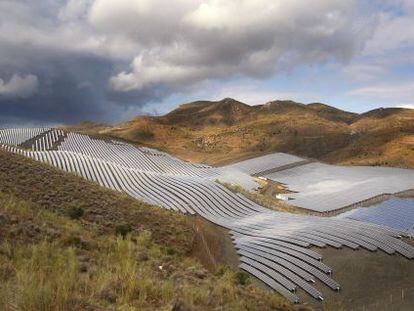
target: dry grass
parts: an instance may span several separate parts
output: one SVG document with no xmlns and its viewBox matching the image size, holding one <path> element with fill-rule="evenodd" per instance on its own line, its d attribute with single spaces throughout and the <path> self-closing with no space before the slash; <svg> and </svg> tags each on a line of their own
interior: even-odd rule
<svg viewBox="0 0 414 311">
<path fill-rule="evenodd" d="M 28 248 L 15 248 L 8 254 L 15 267 L 15 277 L 9 280 L 6 285 L 7 291 L 13 290 L 5 295 L 14 297 L 11 302 L 20 310 L 67 310 L 71 304 L 75 308 L 79 307 L 76 302 L 75 294 L 79 289 L 80 284 L 78 281 L 78 264 L 73 247 L 62 250 L 53 243 L 43 242 Z"/>
<path fill-rule="evenodd" d="M 228 183 L 222 182 L 217 180 L 215 181 L 219 183 L 229 189 L 230 191 L 241 194 L 260 205 L 276 211 L 288 212 L 298 214 L 306 214 L 306 212 L 297 208 L 284 204 L 279 200 L 271 196 L 262 194 L 257 192 L 250 192 L 246 190 L 240 186 Z"/>
<path fill-rule="evenodd" d="M 0 193 L 0 212 L 3 231 L 11 232 L 22 223 L 31 220 L 31 227 L 43 229 L 20 233 L 21 238 L 16 240 L 14 234 L 2 234 L 0 240 L 0 310 L 82 310 L 86 308 L 99 309 L 136 310 L 170 310 L 175 306 L 180 306 L 186 310 L 292 310 L 292 306 L 277 294 L 262 290 L 251 284 L 241 284 L 238 271 L 228 267 L 222 272 L 214 275 L 206 271 L 194 258 L 173 251 L 166 247 L 154 242 L 150 231 L 133 232 L 125 238 L 111 234 L 100 235 L 100 225 L 90 225 L 53 212 L 46 211 L 30 202 L 18 200 L 14 197 Z M 47 231 L 53 231 L 54 235 L 47 235 Z"/>
<path fill-rule="evenodd" d="M 150 230 L 154 239 L 158 243 L 175 248 L 179 252 L 186 253 L 191 251 L 193 232 L 185 216 L 163 209 L 149 205 L 117 192 L 106 189 L 72 174 L 68 174 L 49 166 L 21 156 L 0 151 L 0 191 L 34 203 L 46 210 L 56 212 L 63 215 L 67 214 L 69 208 L 74 205 L 81 207 L 85 214 L 80 219 L 87 224 L 97 224 L 103 233 L 112 233 L 118 224 L 131 224 L 134 231 Z"/>
<path fill-rule="evenodd" d="M 229 104 L 223 101 L 220 103 L 202 102 L 185 105 L 162 117 L 139 117 L 114 127 L 96 128 L 96 132 L 114 137 L 119 137 L 132 142 L 163 150 L 188 161 L 203 162 L 215 165 L 227 164 L 235 161 L 273 152 L 285 152 L 332 163 L 408 167 L 414 167 L 414 148 L 411 142 L 414 132 L 414 112 L 406 109 L 395 110 L 389 109 L 381 110 L 361 115 L 357 115 L 338 110 L 321 104 L 307 106 L 290 102 L 272 105 L 265 109 L 261 107 L 248 107 L 235 101 Z M 90 125 L 83 130 L 80 125 L 74 130 L 90 133 Z M 151 135 L 143 135 L 149 127 Z"/>
<path fill-rule="evenodd" d="M 74 175 L 66 174 L 42 164 L 16 155 L 0 152 L 0 267 L 0 310 L 111 310 L 211 310 L 292 310 L 292 306 L 277 293 L 263 290 L 250 283 L 240 284 L 237 269 L 228 268 L 224 273 L 216 275 L 205 270 L 196 258 L 189 255 L 193 248 L 194 232 L 188 219 L 184 216 L 142 203 L 121 194 L 101 188 Z M 125 223 L 130 224 L 133 231 L 124 238 L 115 234 L 115 226 Z M 85 213 L 77 219 L 67 215 L 67 207 L 81 206 Z"/>
</svg>

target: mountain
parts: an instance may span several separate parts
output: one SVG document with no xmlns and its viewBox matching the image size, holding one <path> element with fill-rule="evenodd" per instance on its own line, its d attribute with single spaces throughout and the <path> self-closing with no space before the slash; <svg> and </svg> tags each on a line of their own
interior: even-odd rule
<svg viewBox="0 0 414 311">
<path fill-rule="evenodd" d="M 361 165 L 379 165 L 405 167 L 414 168 L 414 110 L 410 109 L 394 108 L 380 108 L 358 115 L 355 120 L 350 126 L 354 138 L 344 147 L 334 151 L 325 157 L 328 161 L 346 164 Z"/>
<path fill-rule="evenodd" d="M 251 106 L 230 98 L 217 101 L 197 101 L 181 105 L 176 109 L 163 116 L 139 116 L 131 120 L 112 127 L 96 127 L 96 133 L 112 136 L 167 151 L 185 160 L 203 162 L 211 164 L 223 164 L 263 154 L 279 151 L 338 164 L 380 165 L 404 167 L 414 167 L 414 110 L 398 108 L 381 108 L 360 114 L 344 111 L 322 103 L 304 104 L 287 100 L 275 100 L 262 105 Z M 87 127 L 90 135 L 91 125 Z M 83 131 L 79 126 L 77 130 Z"/>
<path fill-rule="evenodd" d="M 307 107 L 312 109 L 316 111 L 317 112 L 319 116 L 323 117 L 332 121 L 340 122 L 344 122 L 345 123 L 350 124 L 357 118 L 358 114 L 345 111 L 330 106 L 322 103 L 312 103 L 307 105 Z"/>
<path fill-rule="evenodd" d="M 160 119 L 167 124 L 175 124 L 188 125 L 200 127 L 218 125 L 232 125 L 238 122 L 254 111 L 254 108 L 230 98 L 226 98 L 217 102 L 201 101 L 183 104 Z"/>
</svg>

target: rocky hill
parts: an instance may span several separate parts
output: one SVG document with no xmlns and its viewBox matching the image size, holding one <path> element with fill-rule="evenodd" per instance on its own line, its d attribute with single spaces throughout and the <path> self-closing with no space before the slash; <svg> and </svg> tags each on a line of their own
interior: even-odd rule
<svg viewBox="0 0 414 311">
<path fill-rule="evenodd" d="M 217 101 L 200 101 L 184 104 L 164 116 L 139 116 L 127 122 L 114 126 L 103 127 L 97 126 L 94 132 L 121 138 L 167 151 L 185 160 L 204 162 L 211 164 L 222 164 L 259 155 L 277 151 L 290 153 L 333 163 L 409 167 L 414 167 L 414 110 L 395 108 L 381 108 L 361 114 L 348 112 L 320 103 L 303 104 L 292 101 L 272 101 L 262 105 L 250 106 L 230 98 Z M 71 129 L 82 131 L 80 126 Z M 91 124 L 86 128 L 91 134 Z"/>
</svg>

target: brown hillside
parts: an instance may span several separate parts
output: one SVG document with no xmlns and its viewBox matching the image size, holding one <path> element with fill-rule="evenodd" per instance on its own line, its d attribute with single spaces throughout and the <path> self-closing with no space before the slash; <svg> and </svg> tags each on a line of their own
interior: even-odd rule
<svg viewBox="0 0 414 311">
<path fill-rule="evenodd" d="M 410 109 L 400 108 L 379 108 L 360 114 L 357 120 L 364 119 L 382 119 L 386 118 L 390 116 L 407 113 L 409 113 Z"/>
<path fill-rule="evenodd" d="M 244 273 L 226 265 L 217 267 L 215 273 L 207 271 L 196 258 L 206 258 L 198 245 L 202 235 L 206 245 L 215 237 L 228 238 L 227 254 L 233 250 L 226 231 L 220 232 L 203 228 L 197 219 L 192 218 L 141 202 L 123 194 L 100 187 L 73 174 L 66 173 L 42 163 L 0 150 L 0 286 L 0 310 L 59 310 L 63 311 L 78 310 L 204 310 L 294 310 L 293 306 L 275 292 L 260 289 L 251 278 Z M 204 239 L 206 233 L 210 234 Z"/>
<path fill-rule="evenodd" d="M 204 162 L 217 165 L 276 151 L 291 153 L 310 158 L 314 158 L 334 163 L 372 165 L 385 165 L 405 167 L 414 167 L 414 148 L 411 140 L 414 134 L 414 111 L 409 109 L 389 108 L 378 109 L 362 114 L 351 113 L 321 103 L 303 104 L 292 101 L 272 101 L 262 105 L 250 106 L 230 98 L 217 101 L 201 101 L 185 104 L 165 115 L 156 117 L 142 116 L 116 126 L 96 130 L 101 134 L 122 138 L 136 143 L 164 150 L 186 160 Z"/>
<path fill-rule="evenodd" d="M 332 107 L 322 103 L 312 103 L 307 105 L 307 107 L 312 109 L 316 111 L 318 115 L 332 121 L 336 121 L 343 122 L 349 124 L 350 124 L 355 121 L 356 117 L 357 119 L 358 114 L 345 111 Z"/>
<path fill-rule="evenodd" d="M 82 132 L 86 134 L 96 134 L 106 129 L 110 129 L 111 127 L 110 125 L 101 123 L 97 123 L 89 121 L 86 121 L 73 125 L 61 127 L 67 131 Z"/>
<path fill-rule="evenodd" d="M 185 104 L 165 115 L 166 116 L 160 118 L 160 121 L 170 125 L 174 124 L 178 124 L 196 126 L 206 126 L 223 124 L 227 125 L 231 125 L 241 120 L 255 109 L 254 108 L 230 98 L 226 98 L 218 102 L 201 101 Z"/>
<path fill-rule="evenodd" d="M 380 108 L 361 115 L 350 126 L 354 134 L 354 139 L 345 148 L 339 149 L 326 157 L 331 161 L 346 164 L 381 165 L 387 166 L 414 167 L 414 146 L 411 142 L 414 135 L 414 110 L 406 109 Z"/>
</svg>

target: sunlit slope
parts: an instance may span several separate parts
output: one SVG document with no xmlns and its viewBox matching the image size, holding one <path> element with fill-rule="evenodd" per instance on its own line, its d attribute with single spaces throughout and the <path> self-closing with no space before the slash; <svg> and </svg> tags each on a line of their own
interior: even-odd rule
<svg viewBox="0 0 414 311">
<path fill-rule="evenodd" d="M 326 157 L 329 161 L 347 164 L 379 165 L 388 166 L 414 167 L 414 110 L 406 109 L 393 109 L 379 109 L 363 114 L 350 126 L 355 136 L 351 143 L 345 147 L 337 150 Z"/>
<path fill-rule="evenodd" d="M 226 266 L 215 274 L 206 271 L 194 256 L 198 256 L 193 244 L 198 235 L 189 219 L 180 214 L 146 204 L 119 193 L 98 186 L 81 178 L 27 158 L 0 150 L 0 280 L 0 310 L 118 310 L 126 307 L 137 310 L 170 310 L 179 306 L 188 310 L 209 310 L 214 309 L 237 310 L 293 310 L 292 306 L 276 293 L 257 288 L 246 275 Z M 125 239 L 115 233 L 123 227 L 130 227 L 131 231 Z M 73 214 L 74 209 L 83 213 Z"/>
<path fill-rule="evenodd" d="M 256 106 L 250 106 L 232 99 L 227 98 L 217 102 L 201 101 L 185 104 L 165 115 L 157 117 L 147 116 L 139 116 L 127 122 L 111 127 L 96 127 L 96 132 L 121 138 L 167 151 L 183 159 L 212 164 L 225 164 L 259 155 L 275 152 L 285 152 L 308 158 L 315 158 L 333 163 L 414 167 L 414 146 L 413 142 L 414 132 L 414 111 L 407 109 L 378 109 L 362 114 L 357 114 L 344 111 L 319 103 L 306 105 L 290 101 L 275 101 Z M 82 127 L 78 127 L 74 130 L 82 131 Z M 86 130 L 90 134 L 90 124 Z"/>
<path fill-rule="evenodd" d="M 345 147 L 351 138 L 351 132 L 347 124 L 342 121 L 332 121 L 331 116 L 325 117 L 320 111 L 298 103 L 287 101 L 278 101 L 259 106 L 248 106 L 229 98 L 218 102 L 205 102 L 186 104 L 166 115 L 161 117 L 138 117 L 132 120 L 101 132 L 168 151 L 183 159 L 195 161 L 204 161 L 215 164 L 276 151 L 288 152 L 309 157 L 321 157 L 339 148 Z"/>
</svg>

